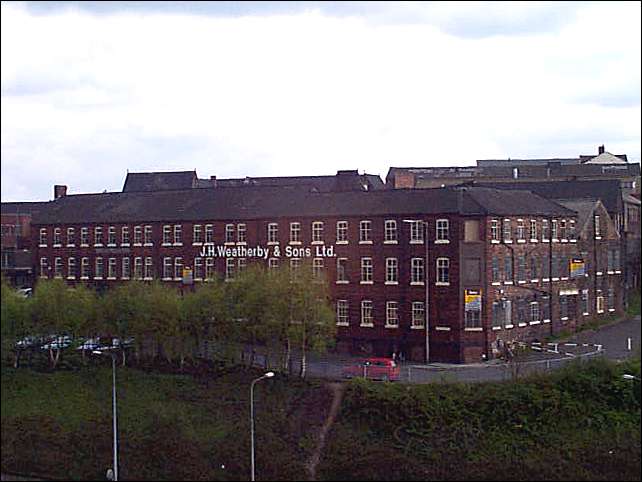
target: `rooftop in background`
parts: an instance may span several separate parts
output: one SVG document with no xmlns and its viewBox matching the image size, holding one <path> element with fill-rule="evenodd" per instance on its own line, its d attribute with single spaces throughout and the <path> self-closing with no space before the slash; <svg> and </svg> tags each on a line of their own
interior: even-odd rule
<svg viewBox="0 0 642 482">
<path fill-rule="evenodd" d="M 25 215 L 32 214 L 38 211 L 49 203 L 46 201 L 39 201 L 35 202 L 1 202 L 1 214 L 6 215 Z"/>
<path fill-rule="evenodd" d="M 364 191 L 384 189 L 385 185 L 378 175 L 364 174 L 359 174 L 357 170 L 341 170 L 335 175 L 313 176 L 254 177 L 219 179 L 214 175 L 207 179 L 199 179 L 195 171 L 155 172 L 128 173 L 123 188 L 122 192 L 145 192 L 169 190 L 203 188 L 240 187 L 254 186 L 259 187 L 287 187 L 291 186 L 306 187 L 311 191 L 322 192 Z"/>
<path fill-rule="evenodd" d="M 581 155 L 576 158 L 554 158 L 532 159 L 495 159 L 477 160 L 477 166 L 482 167 L 506 167 L 507 165 L 514 166 L 537 166 L 560 165 L 598 164 L 623 164 L 628 163 L 627 155 L 623 154 L 614 155 L 606 151 L 604 145 L 598 147 L 598 156 L 588 155 Z"/>
</svg>

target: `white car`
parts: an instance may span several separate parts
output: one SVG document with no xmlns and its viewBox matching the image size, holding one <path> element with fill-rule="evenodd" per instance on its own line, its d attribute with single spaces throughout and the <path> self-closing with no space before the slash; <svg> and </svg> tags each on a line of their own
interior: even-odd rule
<svg viewBox="0 0 642 482">
<path fill-rule="evenodd" d="M 88 339 L 83 343 L 76 348 L 78 350 L 94 350 L 100 347 L 100 339 L 99 337 L 97 338 L 92 338 Z"/>
<path fill-rule="evenodd" d="M 66 348 L 70 346 L 72 342 L 71 337 L 64 335 L 59 336 L 55 336 L 50 342 L 43 345 L 41 349 L 45 350 L 54 349 L 61 349 Z"/>
</svg>

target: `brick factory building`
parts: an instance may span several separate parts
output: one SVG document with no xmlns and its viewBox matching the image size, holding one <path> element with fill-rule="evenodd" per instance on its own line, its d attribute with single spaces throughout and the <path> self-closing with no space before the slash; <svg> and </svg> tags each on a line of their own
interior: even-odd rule
<svg viewBox="0 0 642 482">
<path fill-rule="evenodd" d="M 33 262 L 40 278 L 63 278 L 70 283 L 86 283 L 101 289 L 133 279 L 155 280 L 181 285 L 184 268 L 191 268 L 196 285 L 215 277 L 230 280 L 250 263 L 259 262 L 271 267 L 286 265 L 295 270 L 307 259 L 328 280 L 337 315 L 337 350 L 389 356 L 396 351 L 415 361 L 470 362 L 493 358 L 501 342 L 538 339 L 576 326 L 592 316 L 621 311 L 619 254 L 608 255 L 613 269 L 603 272 L 598 286 L 591 271 L 596 267 L 575 237 L 579 221 L 576 211 L 529 192 L 476 187 L 449 187 L 437 189 L 386 189 L 377 176 L 360 175 L 355 171 L 341 171 L 335 176 L 316 176 L 305 178 L 248 178 L 236 180 L 198 179 L 195 173 L 139 173 L 129 174 L 123 192 L 71 195 L 63 193 L 32 217 Z M 586 237 L 588 223 L 583 216 L 582 232 Z"/>
</svg>

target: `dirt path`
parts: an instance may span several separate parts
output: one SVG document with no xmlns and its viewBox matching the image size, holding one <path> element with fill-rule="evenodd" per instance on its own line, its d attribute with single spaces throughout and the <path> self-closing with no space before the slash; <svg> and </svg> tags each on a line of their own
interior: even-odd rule
<svg viewBox="0 0 642 482">
<path fill-rule="evenodd" d="M 327 435 L 337 416 L 341 403 L 345 389 L 345 384 L 341 383 L 328 383 L 327 386 L 333 393 L 333 397 L 331 407 L 325 422 L 321 428 L 318 439 L 318 443 L 316 448 L 306 465 L 306 467 L 308 474 L 308 480 L 312 481 L 316 480 L 316 475 L 317 467 L 320 461 L 321 455 L 324 448 Z"/>
</svg>

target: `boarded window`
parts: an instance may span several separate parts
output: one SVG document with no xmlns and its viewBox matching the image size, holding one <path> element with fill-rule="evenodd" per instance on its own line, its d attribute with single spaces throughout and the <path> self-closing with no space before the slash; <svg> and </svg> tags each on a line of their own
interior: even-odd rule
<svg viewBox="0 0 642 482">
<path fill-rule="evenodd" d="M 464 242 L 472 242 L 479 241 L 480 237 L 479 236 L 479 221 L 475 220 L 467 220 L 464 224 Z"/>
</svg>

